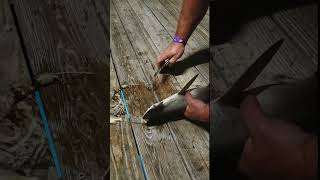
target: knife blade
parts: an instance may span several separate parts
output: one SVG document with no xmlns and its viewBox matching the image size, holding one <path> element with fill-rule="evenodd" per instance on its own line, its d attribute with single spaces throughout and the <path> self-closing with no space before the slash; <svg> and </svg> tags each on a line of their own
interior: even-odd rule
<svg viewBox="0 0 320 180">
<path fill-rule="evenodd" d="M 155 71 L 154 77 L 158 75 L 157 74 L 163 70 L 163 68 L 164 68 L 170 64 L 170 61 L 169 60 L 165 60 L 165 61 L 156 72 Z"/>
<path fill-rule="evenodd" d="M 186 91 L 192 84 L 198 76 L 200 74 L 196 74 L 193 78 L 189 80 L 186 84 L 178 93 L 178 94 L 183 95 L 184 95 Z"/>
<path fill-rule="evenodd" d="M 240 103 L 242 97 L 241 95 L 245 89 L 249 87 L 251 84 L 259 75 L 265 68 L 271 60 L 281 46 L 284 40 L 282 39 L 275 43 L 270 47 L 260 56 L 258 58 L 253 64 L 249 66 L 249 67 L 243 74 L 221 98 L 219 98 L 219 101 L 223 101 L 229 104 L 230 103 L 234 105 Z"/>
</svg>

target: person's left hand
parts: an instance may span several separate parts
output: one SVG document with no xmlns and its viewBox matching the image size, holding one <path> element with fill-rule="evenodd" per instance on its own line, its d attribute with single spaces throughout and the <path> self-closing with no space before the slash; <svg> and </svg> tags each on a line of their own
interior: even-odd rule
<svg viewBox="0 0 320 180">
<path fill-rule="evenodd" d="M 204 122 L 208 122 L 209 120 L 209 106 L 210 105 L 206 104 L 200 100 L 195 99 L 191 96 L 190 92 L 187 92 L 185 96 L 186 97 L 187 105 L 184 115 L 188 118 L 194 120 L 198 120 Z"/>
<path fill-rule="evenodd" d="M 245 98 L 241 104 L 241 113 L 242 119 L 249 132 L 249 136 L 245 144 L 239 164 L 239 170 L 254 179 L 286 179 L 293 180 L 308 179 L 310 180 L 317 179 L 317 169 L 318 136 L 305 132 L 300 128 L 294 124 L 281 119 L 270 117 L 262 111 L 260 104 L 255 96 L 250 95 Z"/>
</svg>

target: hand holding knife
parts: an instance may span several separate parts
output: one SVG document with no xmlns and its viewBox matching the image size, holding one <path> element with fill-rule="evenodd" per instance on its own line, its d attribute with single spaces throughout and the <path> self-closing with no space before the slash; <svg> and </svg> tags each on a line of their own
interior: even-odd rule
<svg viewBox="0 0 320 180">
<path fill-rule="evenodd" d="M 171 64 L 169 60 L 168 59 L 166 60 L 165 61 L 159 68 L 154 75 L 154 77 L 158 75 L 157 74 L 161 72 L 163 69 Z"/>
</svg>

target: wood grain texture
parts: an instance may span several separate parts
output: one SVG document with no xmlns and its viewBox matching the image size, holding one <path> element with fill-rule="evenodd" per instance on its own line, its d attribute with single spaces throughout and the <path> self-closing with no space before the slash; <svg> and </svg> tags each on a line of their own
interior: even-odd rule
<svg viewBox="0 0 320 180">
<path fill-rule="evenodd" d="M 285 29 L 290 27 L 283 28 L 280 23 L 275 20 L 274 17 L 266 16 L 260 17 L 245 24 L 241 24 L 241 29 L 233 35 L 232 39 L 219 46 L 210 47 L 212 54 L 212 60 L 210 63 L 210 73 L 211 87 L 225 93 L 233 84 L 252 63 L 265 51 L 273 44 L 279 40 L 284 38 L 284 42 L 269 64 L 252 85 L 252 87 L 274 83 L 291 82 L 297 82 L 297 80 L 304 79 L 313 75 L 316 70 L 316 62 L 309 52 L 313 49 L 308 47 L 304 42 L 298 42 L 308 33 L 301 31 L 296 31 L 295 29 L 304 29 L 304 23 L 300 23 L 290 24 L 291 28 L 288 33 Z M 273 98 L 265 90 L 258 98 L 264 111 L 270 115 L 275 112 L 266 111 L 271 99 L 273 105 L 283 101 Z M 215 138 L 219 137 L 213 130 L 215 123 L 211 123 L 210 143 L 214 144 Z M 213 151 L 211 151 L 211 163 L 217 165 L 211 168 L 220 167 L 217 161 L 219 157 L 215 159 Z M 287 14 L 287 16 L 281 16 L 286 20 L 288 26 L 294 16 Z M 303 19 L 305 18 L 309 20 L 318 17 L 304 17 L 300 14 L 294 18 Z M 215 173 L 216 169 L 211 169 L 211 178 L 215 179 Z M 312 32 L 318 31 L 314 28 L 308 30 Z M 313 35 L 312 39 L 317 39 L 317 35 Z M 303 50 L 302 46 L 309 49 L 307 51 Z M 283 12 L 296 11 L 291 9 Z M 291 96 L 294 100 L 298 99 L 294 96 Z M 226 160 L 220 158 L 221 163 Z M 215 146 L 210 149 L 214 150 Z M 213 113 L 219 114 L 214 111 Z M 216 34 L 214 36 L 220 36 Z M 281 13 L 275 15 L 283 14 Z M 211 122 L 215 120 L 214 118 Z"/>
<path fill-rule="evenodd" d="M 229 87 L 244 71 L 249 65 L 269 47 L 278 40 L 283 39 L 285 40 L 283 44 L 263 72 L 259 76 L 255 82 L 253 83 L 251 87 L 273 83 L 286 82 L 290 82 L 308 77 L 314 73 L 316 69 L 315 63 L 312 59 L 299 49 L 289 36 L 269 17 L 261 17 L 244 25 L 240 31 L 229 41 L 221 45 L 212 47 L 213 58 L 213 62 L 216 66 L 213 70 L 218 70 Z"/>
<path fill-rule="evenodd" d="M 190 61 L 190 64 L 194 64 L 195 68 L 199 71 L 201 75 L 209 81 L 209 52 L 207 51 L 209 47 L 209 31 L 206 29 L 201 29 L 200 24 L 194 31 L 192 35 L 189 39 L 186 46 L 185 55 L 179 60 L 185 60 Z M 178 7 L 170 5 L 170 2 L 154 0 L 155 1 L 147 1 L 145 0 L 143 1 L 150 10 L 155 17 L 159 22 L 162 27 L 157 28 L 158 30 L 165 29 L 168 34 L 168 44 L 164 44 L 165 46 L 163 49 L 172 41 L 172 38 L 175 33 L 177 24 L 178 23 L 181 6 Z M 201 22 L 208 21 L 206 24 L 210 23 L 205 17 Z M 203 52 L 202 57 L 198 52 Z"/>
<path fill-rule="evenodd" d="M 208 171 L 209 162 L 208 139 L 209 137 L 208 132 L 202 129 L 187 121 L 184 120 L 180 121 L 167 123 L 182 155 L 185 163 L 188 168 L 189 172 L 193 178 L 203 179 L 207 178 L 209 173 Z M 167 38 L 165 42 L 161 42 L 154 38 L 156 33 L 164 29 L 163 26 L 159 26 L 159 22 L 152 20 L 156 18 L 150 14 L 150 11 L 146 5 L 143 1 L 135 1 L 137 2 L 130 1 L 131 6 L 133 10 L 137 15 L 148 33 L 152 38 L 151 38 L 154 43 L 161 43 L 162 47 L 166 46 L 168 44 L 164 44 L 172 41 Z M 192 71 L 186 72 L 180 77 L 180 81 L 172 82 L 173 86 L 170 87 L 170 82 L 166 83 L 163 82 L 155 91 L 157 95 L 158 99 L 163 99 L 178 91 L 183 86 L 185 81 L 187 81 L 192 77 L 189 77 L 195 74 L 197 69 L 193 69 Z M 205 78 L 199 77 L 198 81 L 194 83 L 193 87 L 199 86 L 203 86 L 207 85 Z M 146 71 L 152 76 L 154 72 Z M 156 54 L 160 53 L 158 48 L 156 50 Z M 157 27 L 152 30 L 148 27 Z M 168 34 L 164 36 L 161 38 L 168 37 Z M 180 82 L 182 78 L 184 81 Z M 150 59 L 156 59 L 154 57 Z M 147 70 L 150 68 L 146 68 Z"/>
<path fill-rule="evenodd" d="M 151 10 L 142 2 L 144 1 L 129 1 L 130 4 L 134 12 L 138 18 L 138 22 L 141 22 L 142 30 L 146 32 L 150 37 L 150 39 L 156 48 L 153 48 L 157 55 L 168 46 L 169 43 L 173 41 L 171 37 L 163 26 L 157 19 L 153 14 Z M 174 77 L 179 83 L 184 85 L 185 84 L 196 74 L 201 74 L 196 80 L 193 84 L 192 88 L 193 87 L 197 85 L 201 84 L 201 81 L 208 82 L 204 76 L 195 67 L 189 66 L 189 68 L 184 70 L 183 74 Z M 189 55 L 191 55 L 190 50 L 191 49 L 187 49 L 184 55 L 181 59 L 181 60 Z M 156 56 L 155 56 L 149 60 L 152 61 L 150 62 L 154 63 Z"/>
<path fill-rule="evenodd" d="M 111 24 L 118 28 L 112 27 L 112 30 L 123 32 L 121 37 L 112 36 L 112 50 L 114 58 L 120 60 L 120 62 L 114 61 L 118 64 L 125 64 L 126 61 L 121 60 L 121 55 L 118 59 L 115 52 L 121 52 L 126 51 L 127 56 L 136 63 L 132 65 L 130 61 L 121 68 L 125 71 L 131 70 L 129 73 L 119 72 L 119 74 L 128 74 L 136 79 L 126 91 L 126 98 L 128 102 L 130 111 L 134 118 L 140 118 L 146 109 L 152 104 L 160 99 L 167 97 L 180 89 L 182 85 L 181 80 L 185 82 L 189 80 L 190 76 L 198 72 L 196 68 L 188 72 L 185 72 L 180 81 L 175 78 L 170 78 L 158 87 L 160 79 L 152 77 L 156 69 L 153 62 L 159 52 L 159 48 L 164 48 L 171 39 L 168 33 L 161 25 L 143 1 L 113 1 L 116 13 L 112 13 L 112 19 L 115 17 Z M 163 179 L 184 178 L 188 179 L 192 178 L 199 179 L 204 179 L 208 178 L 208 166 L 209 162 L 208 147 L 208 132 L 187 121 L 182 120 L 175 122 L 171 122 L 167 124 L 155 127 L 147 127 L 142 125 L 134 124 L 133 126 L 138 145 L 143 157 L 148 178 L 154 179 L 157 178 Z M 205 81 L 201 76 L 194 85 L 206 85 Z M 119 49 L 113 50 L 117 43 Z M 133 72 L 132 70 L 137 68 L 140 64 L 140 68 Z M 123 37 L 124 32 L 128 37 Z M 119 21 L 123 25 L 121 28 Z M 143 76 L 141 78 L 141 72 L 143 72 Z M 113 31 L 112 34 L 118 34 Z"/>
<path fill-rule="evenodd" d="M 0 2 L 0 108 L 0 168 L 9 170 L 10 171 L 19 172 L 20 175 L 25 175 L 30 176 L 34 175 L 34 169 L 39 168 L 46 169 L 53 164 L 46 158 L 50 157 L 48 150 L 47 142 L 45 138 L 37 112 L 37 110 L 32 93 L 31 83 L 22 53 L 20 44 L 13 20 L 8 1 L 6 0 Z M 6 175 L 4 171 L 2 175 Z"/>
<path fill-rule="evenodd" d="M 134 124 L 133 128 L 145 167 L 148 179 L 154 179 L 158 178 L 162 179 L 175 177 L 175 173 L 170 170 L 175 168 L 181 177 L 189 180 L 188 174 L 184 166 L 180 156 L 168 129 L 165 125 L 157 127 L 154 131 L 150 131 L 151 137 L 144 137 L 144 132 L 150 128 L 144 126 Z M 126 72 L 130 75 L 133 84 L 129 84 L 129 88 L 125 89 L 125 94 L 129 109 L 130 112 L 134 118 L 141 118 L 142 113 L 152 104 L 156 101 L 152 92 L 146 88 L 148 84 L 144 77 L 139 77 L 141 72 L 144 70 L 139 66 L 136 65 L 139 64 L 139 60 L 134 51 L 129 39 L 123 42 L 121 37 L 111 35 L 111 44 L 115 43 L 120 44 L 124 44 L 127 46 L 122 46 L 121 51 L 127 53 L 129 58 L 133 58 L 134 65 L 130 66 L 130 60 L 125 61 L 118 56 L 118 54 L 114 54 L 116 52 L 112 47 L 112 53 L 115 61 L 117 72 L 118 72 L 117 67 L 125 64 L 121 69 Z M 112 34 L 120 30 L 125 29 L 117 13 L 116 8 L 119 8 L 116 3 L 121 3 L 121 1 L 112 1 L 111 12 L 111 28 Z M 166 155 L 160 161 L 157 156 L 162 156 L 162 152 L 166 152 Z M 141 138 L 145 138 L 149 141 L 146 141 Z M 175 161 L 172 160 L 174 154 Z M 150 141 L 155 141 L 154 143 L 150 143 Z M 166 145 L 160 145 L 159 142 Z M 125 32 L 122 36 L 127 35 Z M 118 63 L 117 59 L 121 59 Z M 119 79 L 123 79 L 120 76 Z M 120 72 L 118 75 L 121 76 Z"/>
<path fill-rule="evenodd" d="M 313 3 L 300 7 L 292 8 L 287 10 L 283 10 L 279 12 L 273 14 L 272 16 L 275 22 L 282 28 L 286 31 L 286 32 L 305 53 L 314 61 L 318 61 L 318 3 Z"/>
<path fill-rule="evenodd" d="M 123 179 L 143 179 L 142 170 L 139 164 L 138 154 L 135 143 L 136 143 L 134 137 L 132 133 L 131 127 L 128 121 L 122 121 L 115 124 L 110 124 L 110 159 L 111 157 L 110 164 L 110 179 L 120 180 Z M 119 89 L 119 85 L 116 72 L 112 62 L 110 66 L 110 88 L 112 93 L 114 89 Z M 111 97 L 110 100 L 111 103 Z"/>
<path fill-rule="evenodd" d="M 110 135 L 111 141 L 111 168 L 110 173 L 111 171 L 110 178 L 113 179 L 143 179 L 141 169 L 139 165 L 138 159 L 138 155 L 134 143 L 135 143 L 132 134 L 131 128 L 128 122 L 119 122 L 116 124 L 112 124 L 110 128 L 111 136 Z"/>
<path fill-rule="evenodd" d="M 105 73 L 109 71 L 108 44 L 108 36 L 105 32 L 97 13 L 97 4 L 105 4 L 100 1 L 64 1 L 16 0 L 15 4 L 17 15 L 27 50 L 33 69 L 36 74 L 46 73 L 69 72 L 93 72 L 93 75 L 73 74 L 64 74 L 61 76 L 62 84 L 54 84 L 41 89 L 48 116 L 49 124 L 52 129 L 60 161 L 62 165 L 63 175 L 64 179 L 79 179 L 83 178 L 94 179 L 101 179 L 109 172 L 109 135 L 107 105 L 108 96 L 107 89 L 109 81 L 109 74 Z"/>
<path fill-rule="evenodd" d="M 163 13 L 164 16 L 173 18 L 175 20 L 171 22 L 174 23 L 175 23 L 175 29 L 177 25 L 180 15 L 180 14 L 182 7 L 182 2 L 184 1 L 178 0 L 180 1 L 170 0 L 158 0 L 156 1 L 152 1 L 151 4 L 160 4 L 159 7 L 163 6 L 167 13 Z M 208 46 L 209 41 L 208 37 L 209 35 L 209 12 L 208 10 L 206 14 L 204 17 L 196 28 L 193 33 L 193 38 L 197 39 L 192 43 L 194 44 L 198 43 L 199 45 L 203 44 L 206 46 Z M 176 31 L 172 32 L 175 33 L 175 32 Z"/>
<path fill-rule="evenodd" d="M 209 32 L 209 11 L 207 11 L 207 12 L 203 19 L 200 23 L 199 26 L 201 26 L 197 29 L 199 30 L 206 34 Z M 166 4 L 171 5 L 174 9 L 172 10 L 176 11 L 171 13 L 178 13 L 179 16 L 181 9 L 183 1 L 181 0 L 175 1 L 177 0 L 169 0 L 165 1 L 159 0 L 165 3 Z"/>
<path fill-rule="evenodd" d="M 138 155 L 130 125 L 129 123 L 124 121 L 125 122 L 119 122 L 115 124 L 110 125 L 110 153 L 111 158 L 110 171 L 110 179 L 114 180 L 131 179 L 136 179 L 138 180 L 143 179 L 141 167 L 139 166 Z"/>
</svg>

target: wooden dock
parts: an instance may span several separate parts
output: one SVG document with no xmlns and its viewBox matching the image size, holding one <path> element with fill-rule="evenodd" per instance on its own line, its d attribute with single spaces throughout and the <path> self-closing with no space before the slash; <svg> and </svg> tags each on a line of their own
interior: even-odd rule
<svg viewBox="0 0 320 180">
<path fill-rule="evenodd" d="M 239 17 L 249 14 L 252 11 L 263 11 L 264 6 L 259 9 L 255 6 L 245 4 L 241 6 L 242 2 L 238 1 L 235 3 L 240 6 L 228 3 L 223 5 L 223 1 L 215 1 L 222 3 L 222 5 L 216 4 L 215 10 L 215 14 L 219 14 L 213 22 L 213 27 L 220 28 L 220 30 L 213 30 L 216 34 L 210 34 L 213 40 L 210 49 L 211 56 L 210 63 L 210 86 L 214 92 L 224 92 L 229 89 L 248 67 L 265 51 L 273 44 L 283 38 L 284 42 L 269 64 L 252 84 L 249 88 L 253 88 L 262 85 L 284 83 L 293 83 L 314 76 L 319 67 L 318 52 L 318 8 L 317 3 L 310 3 L 278 9 L 274 11 L 269 11 L 266 15 L 252 16 L 244 20 L 240 21 Z M 232 164 L 228 158 L 214 158 L 214 153 L 210 152 L 210 177 L 214 179 L 218 179 L 219 173 L 228 168 L 237 167 L 237 164 Z M 268 103 L 281 103 L 267 93 L 261 93 L 258 98 L 263 107 L 268 107 Z M 229 133 L 236 133 L 238 132 L 221 132 L 213 131 L 215 127 L 212 124 L 210 136 L 210 145 L 213 145 L 218 132 L 220 138 L 226 140 Z M 237 26 L 233 26 L 235 31 L 229 34 L 229 38 L 224 41 L 216 42 L 224 32 L 229 30 L 228 26 L 231 21 L 241 22 Z M 295 103 L 300 105 L 304 102 L 297 98 L 304 99 L 299 95 L 291 97 Z M 230 157 L 232 163 L 236 163 L 232 157 L 236 152 L 223 154 L 226 157 Z M 260 1 L 256 4 L 264 3 L 271 3 L 274 1 Z M 297 108 L 297 112 L 305 110 Z M 234 8 L 236 12 L 231 13 Z M 228 174 L 232 176 L 229 169 Z M 285 109 L 291 107 L 282 107 Z M 238 177 L 234 179 L 243 179 Z"/>
<path fill-rule="evenodd" d="M 154 63 L 157 56 L 172 40 L 178 19 L 182 1 L 168 0 L 112 0 L 111 5 L 111 43 L 113 68 L 111 77 L 119 77 L 110 85 L 115 89 L 119 89 L 118 81 L 124 88 L 124 92 L 133 123 L 129 123 L 127 117 L 121 122 L 111 125 L 110 130 L 111 144 L 111 179 L 143 179 L 143 168 L 147 179 L 208 179 L 209 175 L 209 132 L 187 120 L 182 120 L 171 122 L 158 126 L 149 127 L 140 123 L 143 113 L 154 103 L 175 93 L 189 80 L 196 74 L 201 74 L 191 87 L 208 85 L 209 79 L 209 54 L 190 59 L 190 61 L 199 61 L 203 63 L 186 69 L 179 75 L 170 77 L 155 89 L 150 88 L 155 84 L 159 84 L 160 79 L 153 76 L 157 68 Z M 209 41 L 209 18 L 208 13 L 188 43 L 184 59 L 201 50 L 208 53 Z M 139 153 L 142 159 L 139 163 Z"/>
<path fill-rule="evenodd" d="M 41 91 L 55 143 L 64 179 L 101 179 L 108 175 L 109 171 L 108 106 L 109 60 L 108 9 L 108 1 L 88 1 L 84 0 L 64 1 L 20 0 L 10 1 L 14 6 L 17 16 L 19 26 L 15 26 L 8 0 L 0 1 L 0 25 L 1 93 L 1 123 L 0 162 L 0 168 L 12 171 L 9 175 L 32 176 L 42 179 L 52 178 L 56 173 L 43 128 L 38 113 L 38 109 L 35 103 L 29 75 L 17 33 L 18 27 L 22 34 L 22 38 L 26 47 L 26 54 L 30 59 L 32 68 L 36 76 L 46 73 L 73 72 L 88 72 L 93 74 L 69 73 L 57 74 L 61 82 L 57 81 L 45 87 L 41 87 Z"/>
<path fill-rule="evenodd" d="M 185 54 L 182 60 L 193 62 L 183 71 L 172 76 L 154 91 L 149 90 L 153 83 L 158 83 L 159 79 L 152 77 L 157 68 L 154 64 L 155 58 L 170 43 L 176 27 L 182 1 L 166 0 L 113 0 L 111 4 L 111 45 L 113 66 L 111 72 L 115 80 L 111 85 L 115 90 L 119 89 L 119 84 L 124 87 L 125 96 L 129 106 L 129 110 L 133 117 L 133 124 L 128 123 L 126 118 L 121 122 L 111 125 L 111 179 L 124 179 L 128 177 L 132 179 L 143 179 L 142 167 L 143 165 L 147 179 L 209 179 L 209 135 L 207 131 L 187 120 L 181 120 L 154 127 L 147 127 L 141 123 L 141 117 L 145 110 L 152 104 L 176 92 L 195 74 L 201 74 L 193 86 L 205 86 L 210 81 L 215 93 L 223 92 L 230 87 L 233 83 L 258 56 L 275 42 L 281 39 L 286 40 L 279 51 L 268 66 L 252 85 L 252 87 L 273 83 L 286 82 L 293 82 L 299 79 L 303 79 L 314 74 L 317 68 L 318 61 L 317 46 L 317 7 L 314 3 L 275 11 L 268 15 L 258 17 L 244 22 L 228 41 L 209 47 L 213 57 L 210 62 L 210 75 L 208 58 L 201 56 L 208 49 L 209 31 L 208 13 L 193 34 L 188 43 Z M 139 162 L 139 153 L 142 157 L 142 166 Z M 179 65 L 184 66 L 181 60 Z"/>
<path fill-rule="evenodd" d="M 142 123 L 142 115 L 150 105 L 175 93 L 195 75 L 200 74 L 191 87 L 205 86 L 210 82 L 216 92 L 224 92 L 256 58 L 273 43 L 280 39 L 286 40 L 269 65 L 252 86 L 280 82 L 290 82 L 310 76 L 316 71 L 318 62 L 318 30 L 317 5 L 311 4 L 283 10 L 245 22 L 229 41 L 210 47 L 212 58 L 209 64 L 209 11 L 206 15 L 189 40 L 185 54 L 177 66 L 184 67 L 174 72 L 174 76 L 169 76 L 161 85 L 154 89 L 152 87 L 159 84 L 159 77 L 152 77 L 157 68 L 154 63 L 157 56 L 172 40 L 179 16 L 182 0 L 5 0 L 0 3 L 0 106 L 0 178 L 20 176 L 29 179 L 54 179 L 56 173 L 31 89 L 31 84 L 21 46 L 9 7 L 9 2 L 13 2 L 16 9 L 20 28 L 33 69 L 36 74 L 66 72 L 88 72 L 94 74 L 63 74 L 59 76 L 62 81 L 41 88 L 43 97 L 63 172 L 63 179 L 105 179 L 110 175 L 111 179 L 197 179 L 209 179 L 210 164 L 209 159 L 209 126 L 200 126 L 188 120 L 181 120 L 167 123 L 159 126 L 149 127 Z M 124 91 L 132 122 L 128 121 L 119 92 L 119 83 Z M 108 109 L 110 99 L 112 112 L 120 116 L 115 123 L 109 124 Z M 110 74 L 110 98 L 108 93 L 109 77 Z M 109 59 L 110 47 L 112 51 Z"/>
<path fill-rule="evenodd" d="M 318 22 L 317 15 L 318 9 L 315 3 L 307 4 L 273 12 L 267 16 L 262 16 L 251 20 L 245 21 L 240 25 L 238 30 L 234 33 L 228 41 L 218 45 L 211 46 L 210 49 L 213 57 L 210 65 L 212 65 L 212 72 L 218 72 L 228 88 L 232 84 L 257 57 L 275 42 L 284 38 L 284 43 L 280 49 L 266 68 L 252 85 L 251 87 L 266 84 L 284 82 L 291 82 L 308 77 L 316 72 L 318 65 L 318 46 L 317 42 L 318 36 Z M 214 80 L 215 76 L 209 76 Z"/>
</svg>

